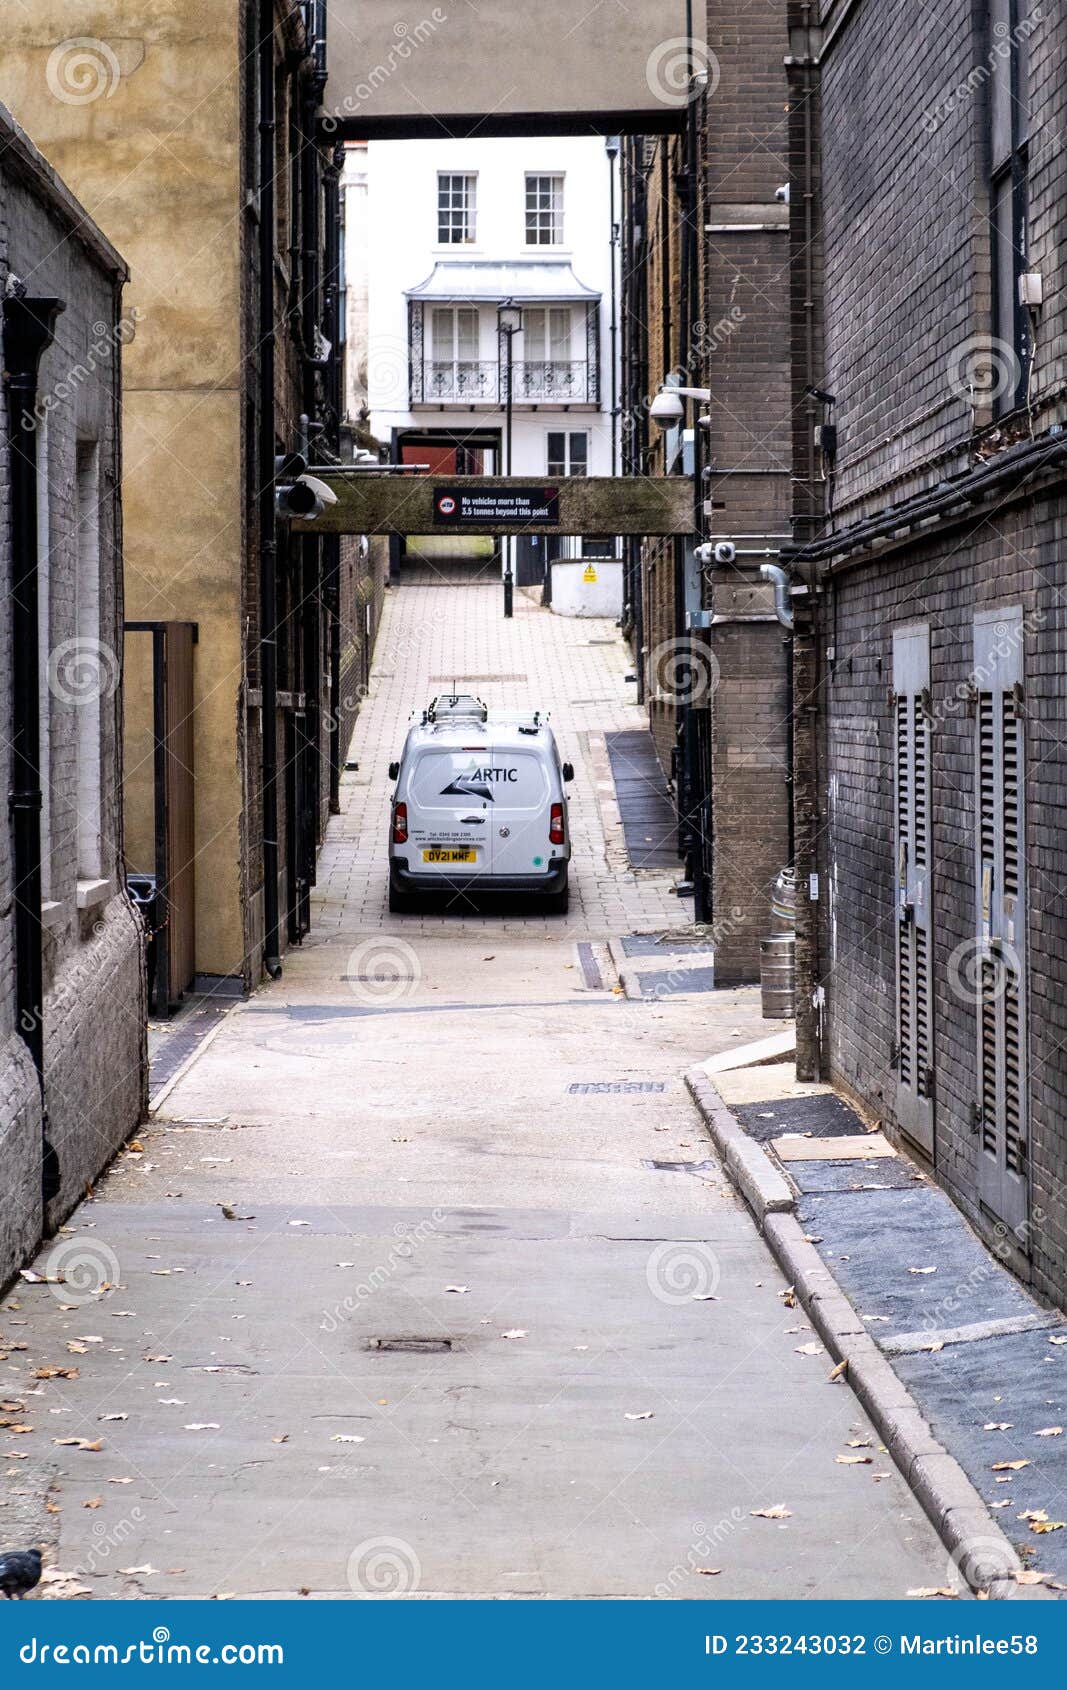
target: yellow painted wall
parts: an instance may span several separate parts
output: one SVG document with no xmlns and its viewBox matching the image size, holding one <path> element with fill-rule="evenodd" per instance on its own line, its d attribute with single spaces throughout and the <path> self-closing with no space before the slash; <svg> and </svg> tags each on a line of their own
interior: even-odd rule
<svg viewBox="0 0 1067 1690">
<path fill-rule="evenodd" d="M 241 257 L 239 50 L 238 0 L 33 0 L 33 6 L 4 7 L 2 98 L 130 265 L 125 311 L 137 311 L 136 337 L 123 354 L 126 619 L 182 619 L 200 624 L 196 653 L 197 893 L 197 972 L 240 973 L 243 964 L 242 789 L 238 736 L 241 672 L 242 480 L 240 443 Z M 144 806 L 149 787 L 134 781 L 127 792 L 127 805 Z M 144 687 L 133 689 L 126 708 L 141 713 L 147 701 Z M 130 721 L 127 742 L 142 742 L 151 725 Z M 145 818 L 129 818 L 131 839 L 145 839 Z"/>
</svg>

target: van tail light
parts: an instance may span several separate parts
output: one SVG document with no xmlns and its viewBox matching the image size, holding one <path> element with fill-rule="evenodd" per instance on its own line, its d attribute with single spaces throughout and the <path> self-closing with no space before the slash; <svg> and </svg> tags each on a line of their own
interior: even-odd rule
<svg viewBox="0 0 1067 1690">
<path fill-rule="evenodd" d="M 405 803 L 400 802 L 395 805 L 393 815 L 392 839 L 393 843 L 406 843 L 408 839 L 407 807 Z"/>
<path fill-rule="evenodd" d="M 565 843 L 564 810 L 562 803 L 553 803 L 551 806 L 550 819 L 549 840 L 551 844 L 561 845 Z"/>
</svg>

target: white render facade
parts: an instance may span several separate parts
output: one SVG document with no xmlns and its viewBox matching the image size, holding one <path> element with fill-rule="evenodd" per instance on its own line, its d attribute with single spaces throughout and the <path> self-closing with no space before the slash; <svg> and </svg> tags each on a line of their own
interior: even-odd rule
<svg viewBox="0 0 1067 1690">
<path fill-rule="evenodd" d="M 600 137 L 549 137 L 454 140 L 375 141 L 348 148 L 345 171 L 348 408 L 355 417 L 365 405 L 370 429 L 395 461 L 429 463 L 435 474 L 506 473 L 507 336 L 501 333 L 497 309 L 508 300 L 521 311 L 521 328 L 512 339 L 512 474 L 538 480 L 572 474 L 609 475 L 614 467 L 612 362 L 617 344 L 611 206 L 615 154 Z M 554 553 L 604 557 L 605 541 L 556 541 Z M 520 543 L 519 579 L 535 579 L 538 563 L 528 540 Z M 432 538 L 407 547 L 434 556 L 457 542 Z"/>
</svg>

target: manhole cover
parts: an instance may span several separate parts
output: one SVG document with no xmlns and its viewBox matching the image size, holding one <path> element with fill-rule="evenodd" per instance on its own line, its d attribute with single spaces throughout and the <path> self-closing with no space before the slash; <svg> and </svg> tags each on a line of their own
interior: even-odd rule
<svg viewBox="0 0 1067 1690">
<path fill-rule="evenodd" d="M 453 1348 L 452 1338 L 409 1336 L 396 1337 L 377 1337 L 370 1340 L 368 1346 L 370 1350 L 412 1353 L 450 1353 Z"/>
<path fill-rule="evenodd" d="M 629 1093 L 662 1093 L 665 1088 L 665 1082 L 642 1081 L 606 1081 L 602 1082 L 573 1082 L 567 1088 L 568 1094 Z"/>
</svg>

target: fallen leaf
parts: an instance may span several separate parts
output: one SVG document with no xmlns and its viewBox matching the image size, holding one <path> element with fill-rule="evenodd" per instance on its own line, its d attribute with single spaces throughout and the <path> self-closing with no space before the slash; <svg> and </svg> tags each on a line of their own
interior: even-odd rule
<svg viewBox="0 0 1067 1690">
<path fill-rule="evenodd" d="M 723 1569 L 715 1567 L 698 1567 L 694 1569 L 695 1573 L 702 1576 L 718 1576 Z"/>
<path fill-rule="evenodd" d="M 868 1438 L 864 1439 L 856 1438 L 847 1441 L 847 1447 L 855 1449 L 862 1449 L 871 1447 L 872 1440 Z"/>
<path fill-rule="evenodd" d="M 1067 1529 L 1067 1521 L 1053 1521 L 1047 1520 L 1031 1521 L 1030 1526 L 1031 1531 L 1037 1534 L 1045 1534 L 1055 1532 L 1062 1529 Z"/>
<path fill-rule="evenodd" d="M 823 1346 L 813 1340 L 801 1346 L 795 1347 L 795 1353 L 802 1355 L 812 1356 L 825 1353 Z"/>
<path fill-rule="evenodd" d="M 776 1520 L 791 1518 L 793 1513 L 783 1505 L 779 1504 L 759 1509 L 750 1510 L 750 1516 Z"/>
<path fill-rule="evenodd" d="M 446 1293 L 463 1294 L 468 1294 L 469 1287 L 465 1285 L 446 1285 L 444 1289 Z"/>
<path fill-rule="evenodd" d="M 332 1435 L 330 1441 L 343 1444 L 360 1444 L 365 1441 L 364 1437 L 360 1435 L 336 1433 Z"/>
<path fill-rule="evenodd" d="M 132 1477 L 110 1477 L 107 1482 L 115 1485 L 124 1486 L 134 1483 Z"/>
<path fill-rule="evenodd" d="M 291 1227 L 298 1228 L 309 1227 L 311 1223 L 306 1220 L 290 1220 L 287 1224 Z"/>
<path fill-rule="evenodd" d="M 626 1413 L 624 1417 L 629 1421 L 642 1421 L 649 1420 L 654 1417 L 653 1411 L 644 1411 L 636 1413 Z"/>
<path fill-rule="evenodd" d="M 931 1274 L 937 1271 L 936 1266 L 931 1266 L 917 1267 L 913 1266 L 908 1268 L 909 1273 L 915 1275 L 926 1275 Z"/>
<path fill-rule="evenodd" d="M 34 1377 L 40 1380 L 46 1380 L 54 1378 L 62 1378 L 72 1380 L 77 1379 L 80 1375 L 80 1370 L 76 1367 L 42 1367 L 35 1371 Z"/>
<path fill-rule="evenodd" d="M 57 1595 L 65 1599 L 80 1596 L 87 1596 L 91 1594 L 89 1587 L 78 1584 L 74 1575 L 53 1566 L 42 1570 L 40 1583 L 57 1587 Z"/>
<path fill-rule="evenodd" d="M 842 1454 L 838 1454 L 835 1458 L 837 1464 L 847 1465 L 858 1464 L 870 1464 L 872 1460 L 871 1455 L 860 1455 L 854 1454 L 850 1455 Z"/>
<path fill-rule="evenodd" d="M 120 1574 L 127 1576 L 148 1576 L 157 1574 L 159 1571 L 150 1564 L 144 1565 L 117 1569 Z"/>
<path fill-rule="evenodd" d="M 945 1349 L 944 1341 L 940 1340 L 933 1340 L 928 1343 L 921 1346 L 923 1353 L 935 1353 Z"/>
<path fill-rule="evenodd" d="M 796 1306 L 797 1302 L 795 1291 L 795 1287 L 791 1285 L 784 1290 L 778 1293 L 779 1298 L 783 1301 L 785 1306 L 791 1308 Z"/>
<path fill-rule="evenodd" d="M 1039 1585 L 1050 1577 L 1049 1573 L 1030 1569 L 1021 1569 L 1014 1573 L 1015 1583 L 1022 1585 Z"/>
<path fill-rule="evenodd" d="M 289 1441 L 289 1434 L 283 1434 L 272 1437 L 271 1441 L 276 1444 L 283 1444 Z"/>
<path fill-rule="evenodd" d="M 53 1443 L 58 1446 L 75 1447 L 87 1451 L 98 1452 L 104 1447 L 102 1439 L 91 1440 L 83 1437 L 71 1437 L 67 1438 L 53 1438 Z"/>
<path fill-rule="evenodd" d="M 185 1399 L 172 1398 L 166 1399 L 156 1399 L 160 1406 L 185 1406 Z"/>
<path fill-rule="evenodd" d="M 1051 1336 L 1048 1341 L 1054 1345 L 1067 1345 L 1067 1336 Z"/>
<path fill-rule="evenodd" d="M 919 1587 L 910 1589 L 905 1593 L 909 1598 L 920 1599 L 940 1598 L 947 1599 L 958 1599 L 959 1592 L 948 1587 Z"/>
<path fill-rule="evenodd" d="M 829 1382 L 836 1382 L 840 1380 L 844 1380 L 847 1376 L 849 1365 L 849 1361 L 847 1357 L 841 1360 L 831 1371 L 827 1377 Z"/>
<path fill-rule="evenodd" d="M 995 1472 L 1016 1471 L 1031 1465 L 1030 1459 L 1023 1458 L 1014 1460 L 998 1462 L 993 1465 L 991 1470 Z"/>
<path fill-rule="evenodd" d="M 501 1334 L 502 1338 L 507 1339 L 521 1339 L 528 1335 L 526 1329 L 510 1329 Z"/>
<path fill-rule="evenodd" d="M 709 1293 L 697 1293 L 692 1295 L 692 1300 L 699 1301 L 716 1301 L 720 1300 L 716 1295 Z"/>
<path fill-rule="evenodd" d="M 983 1429 L 987 1431 L 993 1430 L 1002 1431 L 1013 1429 L 1013 1423 L 1003 1422 L 990 1422 L 984 1424 Z"/>
<path fill-rule="evenodd" d="M 1062 1435 L 1063 1431 L 1063 1427 L 1057 1425 L 1037 1430 L 1033 1435 L 1037 1437 L 1052 1437 Z"/>
<path fill-rule="evenodd" d="M 93 1510 L 97 1509 L 102 1506 L 103 1500 L 101 1497 L 87 1498 L 83 1503 L 83 1507 Z"/>
<path fill-rule="evenodd" d="M 99 1415 L 97 1420 L 121 1422 L 125 1421 L 129 1418 L 128 1413 L 110 1413 Z"/>
<path fill-rule="evenodd" d="M 210 1429 L 220 1429 L 219 1423 L 189 1423 L 183 1428 L 190 1431 L 200 1431 Z"/>
</svg>

